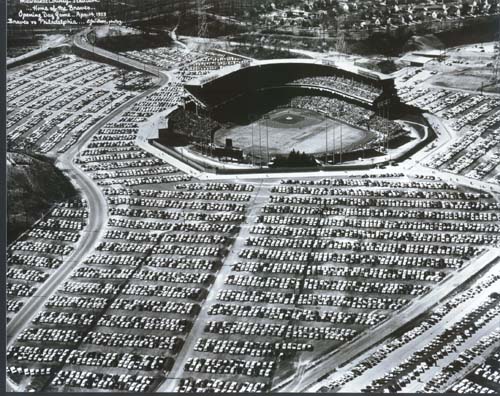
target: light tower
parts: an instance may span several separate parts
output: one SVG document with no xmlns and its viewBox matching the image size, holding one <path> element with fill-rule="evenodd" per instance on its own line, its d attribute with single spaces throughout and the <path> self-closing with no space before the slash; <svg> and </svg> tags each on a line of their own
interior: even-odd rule
<svg viewBox="0 0 500 396">
<path fill-rule="evenodd" d="M 337 27 L 335 45 L 335 50 L 340 53 L 345 53 L 346 51 L 346 45 L 344 31 L 344 23 L 345 19 L 342 15 L 338 20 L 337 23 Z"/>
<path fill-rule="evenodd" d="M 208 32 L 207 21 L 206 9 L 208 8 L 206 2 L 206 0 L 197 0 L 198 25 L 198 37 L 206 37 Z"/>
<path fill-rule="evenodd" d="M 495 85 L 499 84 L 500 76 L 500 17 L 498 20 L 498 26 L 496 34 L 496 39 L 494 45 L 494 60 L 493 58 L 494 65 L 493 80 L 493 84 Z"/>
</svg>

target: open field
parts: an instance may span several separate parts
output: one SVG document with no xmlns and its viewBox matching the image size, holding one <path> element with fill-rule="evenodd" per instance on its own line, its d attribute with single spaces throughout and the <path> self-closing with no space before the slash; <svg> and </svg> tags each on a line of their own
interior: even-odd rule
<svg viewBox="0 0 500 396">
<path fill-rule="evenodd" d="M 429 62 L 425 68 L 438 73 L 426 82 L 430 84 L 446 88 L 464 89 L 474 91 L 496 92 L 500 92 L 500 87 L 494 83 L 495 43 L 491 42 L 489 43 L 468 45 L 454 48 L 447 51 L 444 54 L 446 58 L 444 62 Z"/>
</svg>

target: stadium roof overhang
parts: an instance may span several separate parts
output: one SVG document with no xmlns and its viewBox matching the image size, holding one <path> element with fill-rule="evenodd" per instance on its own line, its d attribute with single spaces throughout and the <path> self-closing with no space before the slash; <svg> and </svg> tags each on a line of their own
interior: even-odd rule
<svg viewBox="0 0 500 396">
<path fill-rule="evenodd" d="M 320 65 L 361 76 L 376 81 L 390 80 L 393 78 L 387 75 L 369 70 L 355 65 L 349 62 L 341 61 L 333 61 L 324 59 L 295 58 L 297 59 L 282 59 L 260 60 L 249 60 L 239 64 L 228 66 L 210 73 L 204 76 L 196 78 L 187 82 L 185 86 L 195 86 L 202 87 L 206 84 L 218 79 L 247 68 L 257 68 L 262 66 L 281 65 L 305 65 Z"/>
</svg>

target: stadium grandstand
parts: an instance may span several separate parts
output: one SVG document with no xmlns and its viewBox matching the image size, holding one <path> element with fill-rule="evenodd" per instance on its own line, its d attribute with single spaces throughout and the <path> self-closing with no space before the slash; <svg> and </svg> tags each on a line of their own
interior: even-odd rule
<svg viewBox="0 0 500 396">
<path fill-rule="evenodd" d="M 158 144 L 169 147 L 187 146 L 206 155 L 228 157 L 247 163 L 267 163 L 274 155 L 285 155 L 294 148 L 323 159 L 328 157 L 325 153 L 333 150 L 341 155 L 366 149 L 385 152 L 390 145 L 405 144 L 408 131 L 400 122 L 395 121 L 405 109 L 399 100 L 393 79 L 385 75 L 354 66 L 341 66 L 327 60 L 293 59 L 267 60 L 263 61 L 239 58 L 216 70 L 204 64 L 202 68 L 205 73 L 187 73 L 184 77 L 191 75 L 190 79 L 184 78 L 184 103 L 168 115 L 168 127 L 159 131 Z M 265 132 L 265 151 L 261 147 L 261 135 L 254 135 L 263 128 Z M 332 132 L 329 138 L 324 134 L 329 128 Z M 328 118 L 330 127 L 325 126 Z"/>
<path fill-rule="evenodd" d="M 346 100 L 380 113 L 382 109 L 395 108 L 399 103 L 393 79 L 381 74 L 355 67 L 349 68 L 340 67 L 330 62 L 303 59 L 249 61 L 228 67 L 203 77 L 185 83 L 185 89 L 200 106 L 209 110 L 213 110 L 239 97 L 248 95 L 260 91 L 284 87 L 296 87 L 325 93 L 342 100 Z"/>
</svg>

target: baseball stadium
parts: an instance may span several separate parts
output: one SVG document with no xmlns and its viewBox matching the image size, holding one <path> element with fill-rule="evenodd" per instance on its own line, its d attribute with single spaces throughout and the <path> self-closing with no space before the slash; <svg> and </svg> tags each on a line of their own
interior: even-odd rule
<svg viewBox="0 0 500 396">
<path fill-rule="evenodd" d="M 302 153 L 313 159 L 316 164 L 327 165 L 340 163 L 354 153 L 354 157 L 381 155 L 392 142 L 404 141 L 409 129 L 397 119 L 402 110 L 392 78 L 354 66 L 342 67 L 332 62 L 303 59 L 279 59 L 262 61 L 248 60 L 185 83 L 185 104 L 168 115 L 168 127 L 161 130 L 158 142 L 165 146 L 183 146 L 208 156 L 229 161 L 262 166 L 272 165 L 276 157 L 285 157 L 292 152 Z"/>
</svg>

